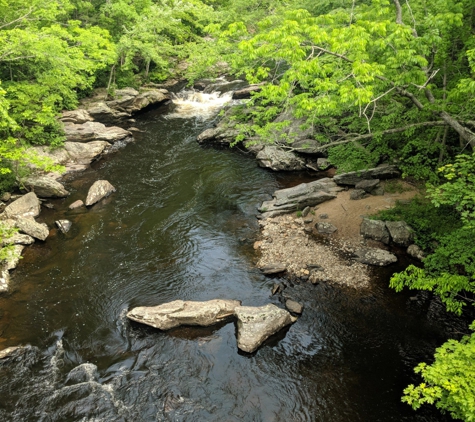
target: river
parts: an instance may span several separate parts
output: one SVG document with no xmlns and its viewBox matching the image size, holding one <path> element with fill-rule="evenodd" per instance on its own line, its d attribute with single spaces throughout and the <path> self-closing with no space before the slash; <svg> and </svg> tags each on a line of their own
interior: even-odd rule
<svg viewBox="0 0 475 422">
<path fill-rule="evenodd" d="M 246 305 L 279 304 L 278 299 L 269 295 L 274 280 L 263 276 L 254 266 L 256 258 L 252 245 L 258 234 L 256 206 L 289 179 L 258 168 L 254 160 L 240 152 L 199 147 L 194 139 L 213 121 L 195 117 L 183 118 L 168 106 L 146 112 L 138 118 L 135 141 L 93 165 L 90 170 L 66 181 L 71 194 L 67 199 L 51 201 L 56 210 L 43 209 L 40 219 L 53 227 L 55 218 L 67 218 L 73 222 L 72 231 L 65 235 L 54 231 L 45 243 L 28 247 L 12 281 L 12 294 L 0 298 L 0 349 L 20 344 L 30 345 L 22 356 L 0 367 L 0 420 L 5 422 L 52 421 L 282 421 L 363 422 L 382 421 L 440 421 L 446 419 L 433 409 L 415 413 L 400 401 L 403 387 L 416 380 L 411 370 L 419 361 L 430 359 L 434 349 L 446 339 L 449 324 L 441 315 L 440 304 L 427 300 L 411 300 L 410 294 L 397 294 L 387 288 L 387 275 L 375 276 L 370 289 L 360 292 L 323 283 L 295 285 L 291 294 L 306 306 L 301 319 L 250 355 L 237 351 L 235 326 L 231 323 L 210 328 L 181 328 L 164 332 L 129 322 L 124 315 L 130 308 L 141 305 L 155 305 L 177 299 L 204 300 L 215 298 L 239 299 Z M 84 199 L 90 185 L 97 179 L 108 179 L 118 191 L 92 208 L 69 211 L 67 206 L 77 199 Z"/>
</svg>

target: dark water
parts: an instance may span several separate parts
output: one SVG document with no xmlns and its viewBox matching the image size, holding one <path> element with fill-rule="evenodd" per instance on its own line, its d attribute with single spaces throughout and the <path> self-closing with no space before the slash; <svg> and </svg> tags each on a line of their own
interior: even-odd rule
<svg viewBox="0 0 475 422">
<path fill-rule="evenodd" d="M 59 214 L 75 223 L 69 234 L 54 233 L 45 244 L 30 247 L 13 278 L 13 294 L 0 298 L 0 348 L 21 344 L 31 345 L 23 354 L 0 366 L 0 421 L 394 421 L 433 421 L 446 420 L 432 409 L 417 413 L 399 402 L 403 387 L 415 379 L 411 372 L 416 363 L 430 357 L 435 347 L 445 341 L 449 328 L 437 304 L 421 297 L 415 301 L 386 289 L 387 277 L 376 278 L 370 291 L 357 292 L 323 284 L 315 286 L 304 284 L 287 290 L 288 294 L 305 305 L 304 315 L 288 330 L 271 339 L 252 356 L 237 352 L 235 327 L 232 323 L 207 329 L 182 328 L 164 332 L 130 323 L 125 317 L 126 310 L 139 305 L 154 305 L 177 299 L 205 300 L 219 297 L 242 300 L 245 305 L 279 304 L 278 299 L 269 297 L 273 281 L 255 270 L 252 244 L 257 233 L 256 206 L 280 185 L 275 175 L 258 168 L 252 159 L 238 153 L 199 148 L 194 139 L 208 124 L 194 119 L 164 119 L 166 108 L 145 113 L 136 125 L 146 132 L 136 136 L 136 142 L 96 164 L 94 169 L 67 183 L 72 193 L 66 200 L 54 201 L 55 211 L 44 210 L 41 218 L 51 226 Z M 68 211 L 66 207 L 76 199 L 83 199 L 91 182 L 105 178 L 118 188 L 115 194 L 89 210 Z"/>
</svg>

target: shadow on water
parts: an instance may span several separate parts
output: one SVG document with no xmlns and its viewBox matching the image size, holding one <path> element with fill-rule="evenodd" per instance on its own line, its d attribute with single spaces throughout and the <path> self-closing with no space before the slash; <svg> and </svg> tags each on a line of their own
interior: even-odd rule
<svg viewBox="0 0 475 422">
<path fill-rule="evenodd" d="M 0 298 L 0 348 L 21 344 L 31 345 L 15 357 L 0 364 L 0 420 L 5 421 L 298 421 L 440 421 L 447 420 L 432 408 L 416 413 L 399 401 L 403 387 L 416 380 L 411 371 L 417 362 L 429 359 L 434 350 L 451 332 L 443 311 L 431 298 L 410 299 L 411 294 L 397 294 L 387 288 L 388 275 L 375 276 L 371 289 L 355 291 L 329 285 L 297 285 L 285 292 L 306 307 L 297 323 L 272 338 L 254 354 L 240 354 L 237 349 L 235 324 L 230 323 L 208 328 L 178 328 L 166 333 L 129 322 L 125 315 L 134 306 L 155 305 L 177 299 L 207 300 L 218 297 L 242 300 L 245 305 L 279 304 L 278 298 L 269 296 L 274 280 L 266 278 L 254 269 L 252 243 L 257 233 L 256 206 L 281 185 L 275 174 L 259 169 L 251 158 L 232 151 L 200 148 L 194 139 L 210 122 L 199 118 L 167 118 L 167 107 L 148 111 L 136 123 L 141 130 L 134 142 L 101 161 L 77 178 L 66 180 L 71 194 L 67 199 L 51 201 L 56 210 L 43 210 L 41 217 L 51 228 L 58 217 L 73 220 L 73 230 L 65 235 L 54 230 L 46 242 L 27 249 L 23 261 L 13 277 L 13 294 Z M 85 197 L 88 188 L 97 179 L 108 179 L 118 190 L 113 196 L 91 208 L 69 211 L 68 204 Z"/>
</svg>

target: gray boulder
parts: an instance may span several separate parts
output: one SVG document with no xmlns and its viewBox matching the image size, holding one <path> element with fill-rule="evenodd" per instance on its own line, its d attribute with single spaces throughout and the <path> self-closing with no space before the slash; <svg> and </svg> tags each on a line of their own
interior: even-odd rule
<svg viewBox="0 0 475 422">
<path fill-rule="evenodd" d="M 285 301 L 285 304 L 286 308 L 291 312 L 297 314 L 302 314 L 304 307 L 299 303 L 293 300 L 289 299 Z"/>
<path fill-rule="evenodd" d="M 404 246 L 409 246 L 414 240 L 414 233 L 412 229 L 408 224 L 403 221 L 388 221 L 385 223 L 390 235 L 393 242 L 399 245 Z"/>
<path fill-rule="evenodd" d="M 257 153 L 256 158 L 260 167 L 267 168 L 277 171 L 297 171 L 304 170 L 306 166 L 305 160 L 296 155 L 295 152 L 287 151 L 275 145 L 266 145 Z"/>
<path fill-rule="evenodd" d="M 273 263 L 260 268 L 263 274 L 268 275 L 276 274 L 281 273 L 286 271 L 286 266 L 283 264 L 277 263 Z"/>
<path fill-rule="evenodd" d="M 382 242 L 385 244 L 389 244 L 390 240 L 390 235 L 385 223 L 385 222 L 377 220 L 372 220 L 364 218 L 361 224 L 360 229 L 360 234 L 365 238 L 367 238 Z"/>
<path fill-rule="evenodd" d="M 252 93 L 257 92 L 258 92 L 262 89 L 262 85 L 250 85 L 250 86 L 237 90 L 233 92 L 233 99 L 241 99 L 250 98 Z"/>
<path fill-rule="evenodd" d="M 329 169 L 331 166 L 331 164 L 327 158 L 318 158 L 317 161 L 317 169 L 321 171 L 323 171 Z"/>
<path fill-rule="evenodd" d="M 299 153 L 304 154 L 316 154 L 320 152 L 320 150 L 321 144 L 317 141 L 313 139 L 302 139 L 296 141 L 291 144 L 292 148 Z"/>
<path fill-rule="evenodd" d="M 48 237 L 49 233 L 49 227 L 45 224 L 38 223 L 34 220 L 29 218 L 17 218 L 16 225 L 20 231 L 34 238 L 44 241 Z"/>
<path fill-rule="evenodd" d="M 391 264 L 397 262 L 397 257 L 393 254 L 385 250 L 374 248 L 362 248 L 355 251 L 356 261 L 366 264 L 376 266 L 386 266 Z"/>
<path fill-rule="evenodd" d="M 75 109 L 77 110 L 67 111 L 63 111 L 61 116 L 60 119 L 63 123 L 69 123 L 80 124 L 85 123 L 91 121 L 93 121 L 93 119 L 87 111 L 83 109 Z"/>
<path fill-rule="evenodd" d="M 90 187 L 85 203 L 86 206 L 90 206 L 96 203 L 102 199 L 108 196 L 117 190 L 106 180 L 99 180 L 94 182 L 92 186 Z"/>
<path fill-rule="evenodd" d="M 68 208 L 72 210 L 75 209 L 80 208 L 84 206 L 84 202 L 81 200 L 76 200 L 76 201 L 71 204 L 70 204 Z"/>
<path fill-rule="evenodd" d="M 411 256 L 421 261 L 425 258 L 425 254 L 423 250 L 418 246 L 414 244 L 411 244 L 407 249 L 407 253 Z"/>
<path fill-rule="evenodd" d="M 315 226 L 318 232 L 318 233 L 325 234 L 331 234 L 337 231 L 337 226 L 336 228 L 333 224 L 326 222 L 318 222 Z"/>
<path fill-rule="evenodd" d="M 4 216 L 7 218 L 15 219 L 19 217 L 37 217 L 40 213 L 40 202 L 37 196 L 34 192 L 31 192 L 25 195 L 24 195 L 7 206 L 4 211 Z"/>
<path fill-rule="evenodd" d="M 68 233 L 72 226 L 72 222 L 68 220 L 59 220 L 55 221 L 55 223 L 58 228 L 62 233 Z"/>
<path fill-rule="evenodd" d="M 361 189 L 370 194 L 379 186 L 380 180 L 378 179 L 371 179 L 367 180 L 363 180 L 359 182 L 355 185 L 355 189 Z"/>
<path fill-rule="evenodd" d="M 2 267 L 0 270 L 0 294 L 7 293 L 8 293 L 9 289 L 10 277 L 8 269 L 6 267 Z"/>
<path fill-rule="evenodd" d="M 2 240 L 2 246 L 4 246 L 14 244 L 30 245 L 34 243 L 36 241 L 30 236 L 25 234 L 15 233 L 14 235 L 8 238 Z"/>
<path fill-rule="evenodd" d="M 211 128 L 207 129 L 198 135 L 197 140 L 199 144 L 204 145 L 229 146 L 230 143 L 234 142 L 235 138 L 238 134 L 237 130 L 223 126 L 217 126 L 219 127 Z"/>
<path fill-rule="evenodd" d="M 366 179 L 387 179 L 400 177 L 401 174 L 397 167 L 393 165 L 388 165 L 366 170 L 359 171 L 346 173 L 334 176 L 333 180 L 340 185 L 354 186 L 358 183 Z"/>
<path fill-rule="evenodd" d="M 11 251 L 10 256 L 6 259 L 4 267 L 3 266 L 4 270 L 12 270 L 16 268 L 21 258 L 21 255 L 25 247 L 24 245 L 14 245 Z"/>
<path fill-rule="evenodd" d="M 75 142 L 65 142 L 64 148 L 68 155 L 69 163 L 78 164 L 85 164 L 87 165 L 91 163 L 93 159 L 94 159 L 103 153 L 105 149 L 111 145 L 111 144 L 105 141 L 92 141 L 84 144 Z"/>
<path fill-rule="evenodd" d="M 291 324 L 297 320 L 294 316 L 293 318 L 288 311 L 281 309 L 271 303 L 261 307 L 239 306 L 235 308 L 235 314 L 237 318 L 238 336 L 238 348 L 243 351 L 250 353 L 254 352 L 263 342 L 271 336 L 279 331 L 286 326 Z"/>
<path fill-rule="evenodd" d="M 264 201 L 259 209 L 259 211 L 267 216 L 274 216 L 301 210 L 308 206 L 312 207 L 328 200 L 335 198 L 337 196 L 333 193 L 337 185 L 329 178 L 325 178 L 308 183 L 304 183 L 291 188 L 288 188 L 275 191 L 273 195 L 274 199 L 268 201 Z"/>
<path fill-rule="evenodd" d="M 166 330 L 183 325 L 202 326 L 209 326 L 225 320 L 234 315 L 235 308 L 240 306 L 241 302 L 234 300 L 215 299 L 203 302 L 185 301 L 179 300 L 153 307 L 137 307 L 128 312 L 127 317 L 132 320 L 141 323 L 149 325 L 162 330 Z"/>
<path fill-rule="evenodd" d="M 101 123 L 92 121 L 91 121 L 80 124 L 69 123 L 64 126 L 67 141 L 72 142 L 85 142 L 96 141 L 98 140 L 111 142 L 113 143 L 126 138 L 132 136 L 131 132 L 116 126 L 112 126 L 108 127 Z"/>
<path fill-rule="evenodd" d="M 113 109 L 109 105 L 102 101 L 92 104 L 87 110 L 91 116 L 95 119 L 105 123 L 112 123 L 120 121 L 125 120 L 130 117 L 130 114 L 126 112 Z"/>
<path fill-rule="evenodd" d="M 61 183 L 55 180 L 51 177 L 43 175 L 29 176 L 24 182 L 24 186 L 35 192 L 38 197 L 45 198 L 60 198 L 65 197 L 69 195 L 69 193 L 64 187 Z"/>
<path fill-rule="evenodd" d="M 353 200 L 358 200 L 366 198 L 368 196 L 365 190 L 361 189 L 353 189 L 350 193 L 350 199 Z"/>
</svg>

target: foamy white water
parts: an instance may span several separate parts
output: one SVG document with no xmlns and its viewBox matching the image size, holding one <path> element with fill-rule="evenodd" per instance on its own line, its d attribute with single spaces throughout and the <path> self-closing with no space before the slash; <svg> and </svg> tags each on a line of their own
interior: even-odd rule
<svg viewBox="0 0 475 422">
<path fill-rule="evenodd" d="M 191 91 L 184 91 L 173 95 L 172 101 L 175 107 L 175 111 L 167 115 L 166 118 L 187 118 L 198 117 L 204 120 L 214 117 L 221 108 L 232 100 L 232 92 L 222 94 L 218 92 L 207 93 Z"/>
</svg>

